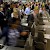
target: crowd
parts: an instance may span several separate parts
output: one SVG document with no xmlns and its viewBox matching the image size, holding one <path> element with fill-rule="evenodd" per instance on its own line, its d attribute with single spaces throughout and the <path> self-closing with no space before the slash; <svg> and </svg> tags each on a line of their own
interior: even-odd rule
<svg viewBox="0 0 50 50">
<path fill-rule="evenodd" d="M 25 29 L 22 27 L 25 27 L 20 24 L 25 21 L 21 20 L 23 19 L 26 20 L 23 18 L 27 18 L 28 27 L 30 24 L 31 21 L 32 23 L 35 22 L 37 26 L 38 20 L 39 19 L 37 19 L 40 14 L 41 16 L 41 14 L 46 17 L 47 15 L 49 18 L 50 12 L 50 3 L 47 3 L 47 4 L 43 2 L 44 3 L 38 2 L 27 2 L 29 3 L 25 2 L 27 3 L 22 3 L 22 4 L 18 2 L 10 2 L 6 3 L 8 2 L 4 2 L 0 4 L 0 28 L 2 32 L 0 32 L 0 38 L 5 37 L 6 37 L 5 42 L 4 40 L 4 44 L 8 45 L 9 47 L 9 45 L 12 46 L 16 46 L 18 39 L 18 38 L 26 40 L 30 31 L 31 31 L 30 28 L 30 27 Z"/>
</svg>

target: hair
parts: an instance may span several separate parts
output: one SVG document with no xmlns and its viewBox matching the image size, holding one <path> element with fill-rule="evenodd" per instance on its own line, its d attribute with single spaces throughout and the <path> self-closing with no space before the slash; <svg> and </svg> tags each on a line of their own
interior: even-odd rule
<svg viewBox="0 0 50 50">
<path fill-rule="evenodd" d="M 13 14 L 18 14 L 18 12 L 19 12 L 17 8 L 13 8 Z"/>
<path fill-rule="evenodd" d="M 0 11 L 1 11 L 3 7 L 0 7 Z"/>
<path fill-rule="evenodd" d="M 9 24 L 10 28 L 12 24 L 15 24 L 20 25 L 20 19 L 14 18 L 13 17 L 12 21 L 9 22 Z M 19 22 L 18 23 L 18 21 L 19 21 Z"/>
</svg>

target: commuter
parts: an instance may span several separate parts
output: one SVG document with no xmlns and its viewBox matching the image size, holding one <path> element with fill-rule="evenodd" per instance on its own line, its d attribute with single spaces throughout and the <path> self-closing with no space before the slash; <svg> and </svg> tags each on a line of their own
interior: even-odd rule
<svg viewBox="0 0 50 50">
<path fill-rule="evenodd" d="M 38 6 L 35 6 L 34 11 L 33 11 L 33 14 L 31 14 L 28 16 L 28 24 L 30 28 L 30 31 L 31 31 L 32 35 L 35 33 L 35 28 L 34 28 L 34 25 L 33 28 L 31 28 L 32 24 L 35 22 L 36 25 L 38 25 L 38 19 L 37 16 L 39 12 L 39 10 L 38 10 Z M 33 33 L 34 30 L 34 33 Z M 34 29 L 32 30 L 32 29 Z"/>
<path fill-rule="evenodd" d="M 19 12 L 17 8 L 13 8 L 13 13 L 12 11 L 11 16 L 12 20 L 14 18 L 20 19 L 20 15 L 19 17 L 20 14 L 17 13 Z"/>
<path fill-rule="evenodd" d="M 42 4 L 42 7 L 46 6 L 45 5 L 44 1 Z"/>
<path fill-rule="evenodd" d="M 24 14 L 24 9 L 22 5 L 21 4 L 18 8 L 20 12 L 21 15 Z"/>
<path fill-rule="evenodd" d="M 50 13 L 50 2 L 49 4 L 49 15 Z"/>
<path fill-rule="evenodd" d="M 39 6 L 35 6 L 34 11 L 33 9 L 33 14 L 29 15 L 28 18 L 28 23 L 30 21 L 34 22 L 36 20 L 34 19 L 38 17 L 36 17 L 39 12 L 38 7 Z"/>
<path fill-rule="evenodd" d="M 29 3 L 26 5 L 25 14 L 28 15 L 30 14 L 30 9 L 31 11 Z"/>
<path fill-rule="evenodd" d="M 24 12 L 26 8 L 26 6 L 28 4 L 23 4 L 24 8 Z"/>
<path fill-rule="evenodd" d="M 7 27 L 8 29 L 7 24 L 8 22 L 3 12 L 2 13 L 3 9 L 4 8 L 0 7 L 0 23 L 2 34 L 0 38 L 3 37 L 4 36 L 4 33 L 3 32 L 7 31 Z M 2 36 L 2 35 L 3 35 L 3 36 Z"/>
<path fill-rule="evenodd" d="M 49 17 L 49 13 L 47 12 L 45 7 L 43 7 L 43 16 L 48 17 Z"/>
<path fill-rule="evenodd" d="M 19 6 L 19 2 L 16 3 L 16 8 L 20 7 Z"/>
<path fill-rule="evenodd" d="M 39 7 L 37 6 L 35 6 L 33 14 L 34 16 L 35 25 L 37 26 L 38 25 L 39 17 L 40 13 L 39 15 Z"/>
<path fill-rule="evenodd" d="M 7 34 L 5 36 L 6 38 L 4 42 L 4 45 L 12 46 L 16 47 L 14 46 L 17 46 L 19 36 L 20 38 L 20 33 L 17 28 L 19 27 L 18 21 L 20 20 L 16 19 L 14 20 L 12 20 L 14 21 L 10 23 L 10 26 L 6 32 L 5 30 L 4 34 Z"/>
<path fill-rule="evenodd" d="M 42 13 L 42 8 L 40 8 L 39 11 L 39 13 Z"/>
<path fill-rule="evenodd" d="M 8 8 L 8 3 L 6 1 L 4 4 L 4 10 L 5 12 Z"/>
<path fill-rule="evenodd" d="M 38 4 L 40 10 L 41 7 L 41 3 Z"/>
<path fill-rule="evenodd" d="M 34 8 L 34 3 L 32 3 L 32 7 L 31 10 L 35 9 Z"/>
<path fill-rule="evenodd" d="M 5 15 L 8 21 L 10 19 L 12 11 L 11 10 L 10 5 L 8 5 L 8 9 L 5 11 Z"/>
<path fill-rule="evenodd" d="M 39 7 L 37 6 L 35 6 L 34 11 L 34 16 L 36 16 L 39 12 Z"/>
<path fill-rule="evenodd" d="M 6 19 L 3 12 L 3 8 L 1 6 L 0 8 L 0 26 L 3 27 L 5 23 L 3 23 L 7 20 Z"/>
<path fill-rule="evenodd" d="M 49 12 L 49 7 L 48 2 L 45 6 L 47 12 Z"/>
</svg>

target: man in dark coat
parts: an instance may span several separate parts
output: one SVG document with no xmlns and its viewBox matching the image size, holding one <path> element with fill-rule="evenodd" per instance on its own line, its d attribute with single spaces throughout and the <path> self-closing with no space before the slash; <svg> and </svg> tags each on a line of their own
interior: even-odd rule
<svg viewBox="0 0 50 50">
<path fill-rule="evenodd" d="M 4 13 L 2 12 L 3 10 L 4 9 L 0 7 L 0 26 L 2 26 L 4 21 Z"/>
</svg>

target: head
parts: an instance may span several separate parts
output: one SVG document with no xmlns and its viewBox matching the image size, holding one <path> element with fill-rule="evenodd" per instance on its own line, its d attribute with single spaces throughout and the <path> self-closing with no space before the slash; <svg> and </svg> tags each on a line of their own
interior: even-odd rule
<svg viewBox="0 0 50 50">
<path fill-rule="evenodd" d="M 17 1 L 16 5 L 18 9 L 19 6 L 19 3 Z"/>
<path fill-rule="evenodd" d="M 18 8 L 19 8 L 20 11 L 22 8 L 21 4 Z"/>
<path fill-rule="evenodd" d="M 17 8 L 13 8 L 13 12 L 17 12 Z"/>
<path fill-rule="evenodd" d="M 39 9 L 42 10 L 42 8 Z"/>
<path fill-rule="evenodd" d="M 34 11 L 37 15 L 39 12 L 39 10 L 37 5 L 34 9 Z"/>
<path fill-rule="evenodd" d="M 18 16 L 18 9 L 17 8 L 13 8 L 13 12 L 14 18 L 17 18 Z"/>
<path fill-rule="evenodd" d="M 3 8 L 1 6 L 0 9 L 1 13 L 3 10 Z"/>
<path fill-rule="evenodd" d="M 47 9 L 44 7 L 43 8 L 42 7 L 43 11 Z"/>
<path fill-rule="evenodd" d="M 30 3 L 27 3 L 26 7 L 30 7 Z"/>
</svg>

